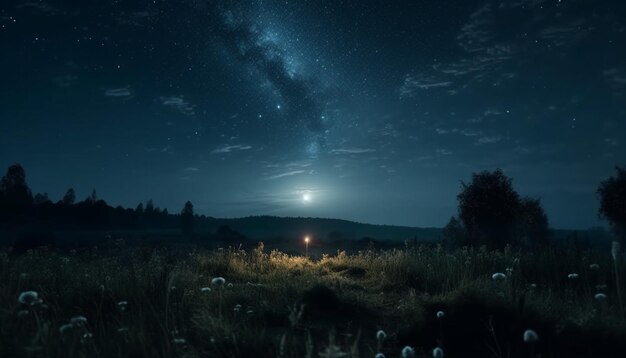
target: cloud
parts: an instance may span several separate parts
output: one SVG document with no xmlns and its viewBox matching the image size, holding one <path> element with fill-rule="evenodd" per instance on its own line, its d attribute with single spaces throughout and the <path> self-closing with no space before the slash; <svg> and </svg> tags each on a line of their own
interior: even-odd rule
<svg viewBox="0 0 626 358">
<path fill-rule="evenodd" d="M 603 72 L 605 79 L 609 84 L 612 90 L 613 90 L 613 94 L 617 96 L 623 96 L 626 90 L 626 74 L 618 69 L 616 68 L 611 68 L 604 71 Z"/>
<path fill-rule="evenodd" d="M 66 75 L 61 75 L 53 78 L 53 80 L 59 87 L 66 88 L 75 85 L 78 80 L 78 77 L 74 75 L 68 75 L 70 74 Z"/>
<path fill-rule="evenodd" d="M 125 87 L 115 88 L 105 90 L 104 95 L 108 97 L 115 97 L 119 98 L 130 99 L 134 96 L 129 87 Z"/>
<path fill-rule="evenodd" d="M 253 148 L 252 146 L 248 145 L 243 145 L 237 144 L 239 145 L 224 145 L 217 148 L 210 152 L 213 154 L 221 154 L 228 153 L 236 151 L 248 150 Z"/>
<path fill-rule="evenodd" d="M 265 178 L 267 180 L 272 180 L 281 178 L 285 177 L 290 176 L 301 174 L 307 172 L 304 170 L 293 170 L 295 171 L 291 171 L 278 174 L 270 176 Z"/>
<path fill-rule="evenodd" d="M 486 136 L 479 138 L 477 142 L 479 144 L 492 144 L 500 142 L 503 138 L 499 136 Z"/>
<path fill-rule="evenodd" d="M 177 111 L 182 114 L 187 116 L 191 116 L 195 115 L 195 106 L 186 101 L 183 96 L 164 96 L 159 98 L 163 106 L 169 107 Z"/>
<path fill-rule="evenodd" d="M 189 167 L 182 169 L 187 172 L 195 172 L 199 171 L 199 168 L 195 167 Z"/>
<path fill-rule="evenodd" d="M 335 149 L 331 150 L 331 153 L 340 155 L 341 154 L 354 154 L 369 153 L 374 152 L 377 150 L 370 148 L 343 148 L 341 149 Z"/>
<path fill-rule="evenodd" d="M 415 94 L 416 90 L 427 90 L 436 88 L 449 87 L 454 83 L 451 81 L 438 81 L 432 78 L 421 76 L 416 76 L 408 74 L 405 77 L 404 82 L 400 89 L 400 98 L 413 97 Z"/>
</svg>

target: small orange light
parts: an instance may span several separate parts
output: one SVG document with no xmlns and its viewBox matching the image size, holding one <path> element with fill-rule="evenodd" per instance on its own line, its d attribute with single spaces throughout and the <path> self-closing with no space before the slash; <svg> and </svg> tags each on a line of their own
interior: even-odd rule
<svg viewBox="0 0 626 358">
<path fill-rule="evenodd" d="M 304 239 L 304 240 L 307 244 L 310 240 L 310 239 L 307 235 Z"/>
</svg>

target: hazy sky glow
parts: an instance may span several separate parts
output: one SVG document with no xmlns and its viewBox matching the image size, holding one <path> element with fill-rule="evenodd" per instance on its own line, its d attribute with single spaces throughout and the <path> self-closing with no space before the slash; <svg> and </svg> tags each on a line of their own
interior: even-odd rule
<svg viewBox="0 0 626 358">
<path fill-rule="evenodd" d="M 235 2 L 210 0 L 148 1 L 8 1 L 0 3 L 0 166 L 21 162 L 34 192 L 47 191 L 55 201 L 72 185 L 82 199 L 94 188 L 112 205 L 134 206 L 147 199 L 176 212 L 190 199 L 199 213 L 220 217 L 256 215 L 323 216 L 368 222 L 417 226 L 443 226 L 455 212 L 460 180 L 469 180 L 472 172 L 501 167 L 521 194 L 541 198 L 554 228 L 584 228 L 598 224 L 596 187 L 618 164 L 626 165 L 626 2 L 586 0 L 422 1 L 275 1 Z"/>
</svg>

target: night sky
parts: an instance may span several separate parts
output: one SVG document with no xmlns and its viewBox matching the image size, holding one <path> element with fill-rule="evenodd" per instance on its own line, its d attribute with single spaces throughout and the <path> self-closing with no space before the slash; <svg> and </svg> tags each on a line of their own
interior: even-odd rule
<svg viewBox="0 0 626 358">
<path fill-rule="evenodd" d="M 94 189 L 111 205 L 133 206 L 152 198 L 156 205 L 178 213 L 187 199 L 193 201 L 196 213 L 219 217 L 262 215 L 333 217 L 371 223 L 442 227 L 455 212 L 461 180 L 468 182 L 473 172 L 503 168 L 520 194 L 540 198 L 554 228 L 586 228 L 598 224 L 596 186 L 626 160 L 626 1 L 573 0 L 447 1 L 276 1 L 234 2 L 210 0 L 101 1 L 3 0 L 0 4 L 0 167 L 21 162 L 33 192 L 47 192 L 55 202 L 72 186 L 81 200 Z"/>
</svg>

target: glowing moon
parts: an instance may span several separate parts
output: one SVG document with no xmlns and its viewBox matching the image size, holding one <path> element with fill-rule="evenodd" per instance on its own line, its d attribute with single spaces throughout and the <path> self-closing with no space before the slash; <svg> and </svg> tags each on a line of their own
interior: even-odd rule
<svg viewBox="0 0 626 358">
<path fill-rule="evenodd" d="M 308 193 L 304 193 L 302 196 L 302 201 L 306 203 L 311 201 L 312 198 L 310 194 Z"/>
</svg>

